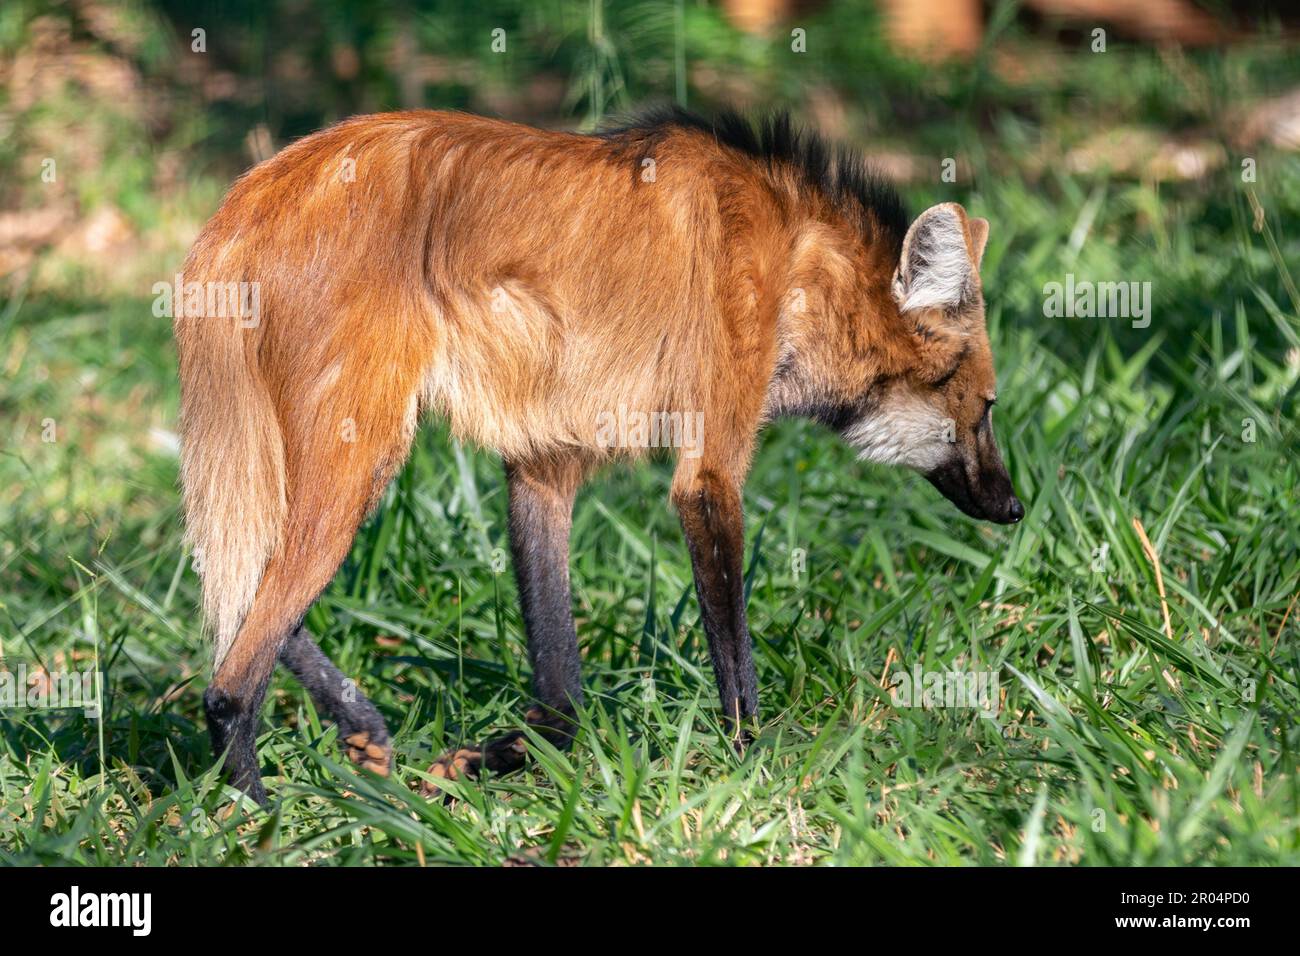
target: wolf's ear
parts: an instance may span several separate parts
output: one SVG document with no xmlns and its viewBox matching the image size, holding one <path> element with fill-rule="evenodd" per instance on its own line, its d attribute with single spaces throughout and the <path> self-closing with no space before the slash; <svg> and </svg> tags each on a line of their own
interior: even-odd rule
<svg viewBox="0 0 1300 956">
<path fill-rule="evenodd" d="M 988 222 L 982 219 L 968 220 L 965 210 L 956 203 L 945 203 L 928 208 L 911 225 L 905 237 L 899 264 L 893 277 L 892 292 L 901 312 L 937 309 L 952 311 L 964 304 L 975 291 L 975 277 L 988 232 Z"/>
<path fill-rule="evenodd" d="M 971 243 L 971 254 L 977 272 L 981 264 L 989 233 L 989 224 L 987 220 L 982 218 L 970 218 L 967 222 Z"/>
</svg>

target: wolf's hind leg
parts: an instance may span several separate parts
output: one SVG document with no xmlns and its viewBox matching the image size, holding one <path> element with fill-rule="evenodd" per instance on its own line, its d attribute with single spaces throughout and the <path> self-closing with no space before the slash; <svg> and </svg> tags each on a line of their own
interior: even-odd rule
<svg viewBox="0 0 1300 956">
<path fill-rule="evenodd" d="M 267 564 L 254 599 L 231 646 L 220 660 L 204 698 L 215 757 L 222 760 L 231 783 L 260 802 L 266 802 L 256 750 L 257 729 L 267 684 L 284 647 L 293 639 L 301 639 L 300 624 L 311 605 L 327 586 L 349 550 L 359 526 L 405 458 L 416 426 L 418 355 L 394 357 L 386 350 L 356 346 L 347 353 L 338 375 L 322 383 L 308 377 L 281 382 L 283 407 L 292 411 L 281 421 L 287 492 L 287 509 L 278 545 Z M 366 751 L 369 739 L 358 748 L 366 757 L 386 766 L 388 761 Z"/>
<path fill-rule="evenodd" d="M 388 776 L 391 760 L 391 744 L 385 721 L 373 703 L 336 667 L 319 647 L 313 635 L 304 627 L 298 627 L 280 651 L 279 661 L 289 669 L 308 692 L 317 708 L 336 723 L 339 729 L 339 739 L 353 763 L 384 776 Z"/>
</svg>

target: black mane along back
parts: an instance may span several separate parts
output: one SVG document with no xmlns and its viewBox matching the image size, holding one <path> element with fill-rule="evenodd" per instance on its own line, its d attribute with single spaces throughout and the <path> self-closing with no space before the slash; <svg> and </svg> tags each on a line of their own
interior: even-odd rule
<svg viewBox="0 0 1300 956">
<path fill-rule="evenodd" d="M 653 107 L 618 125 L 603 129 L 595 135 L 612 140 L 634 137 L 646 147 L 647 156 L 657 141 L 674 129 L 695 131 L 712 137 L 717 143 L 770 166 L 787 165 L 798 171 L 806 183 L 849 214 L 865 214 L 873 219 L 882 239 L 890 243 L 895 253 L 900 253 L 909 222 L 903 202 L 896 190 L 849 148 L 833 146 L 813 132 L 796 127 L 787 112 L 774 112 L 761 117 L 755 122 L 735 110 L 721 110 L 709 118 L 672 104 Z"/>
</svg>

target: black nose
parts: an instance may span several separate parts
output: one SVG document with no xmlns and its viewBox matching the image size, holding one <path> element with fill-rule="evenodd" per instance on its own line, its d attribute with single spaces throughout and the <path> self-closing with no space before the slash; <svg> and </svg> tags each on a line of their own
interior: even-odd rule
<svg viewBox="0 0 1300 956">
<path fill-rule="evenodd" d="M 1007 515 L 1008 521 L 1013 523 L 1018 522 L 1024 517 L 1025 512 L 1024 507 L 1019 498 L 1013 496 L 1008 504 Z"/>
</svg>

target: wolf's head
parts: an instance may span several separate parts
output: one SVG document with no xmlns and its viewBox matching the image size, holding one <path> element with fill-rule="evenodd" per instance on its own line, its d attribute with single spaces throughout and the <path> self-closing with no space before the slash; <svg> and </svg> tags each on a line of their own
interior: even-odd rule
<svg viewBox="0 0 1300 956">
<path fill-rule="evenodd" d="M 962 511 L 975 518 L 1004 523 L 1018 522 L 1024 515 L 1024 507 L 1015 494 L 994 437 L 992 412 L 997 396 L 993 362 L 985 327 L 979 267 L 989 230 L 987 220 L 970 218 L 959 204 L 947 203 L 927 209 L 909 227 L 891 286 L 892 299 L 909 337 L 906 371 L 880 384 L 860 415 L 844 429 L 845 438 L 870 460 L 909 466 L 919 471 Z"/>
</svg>

